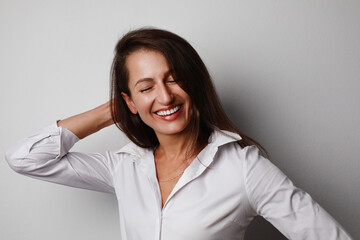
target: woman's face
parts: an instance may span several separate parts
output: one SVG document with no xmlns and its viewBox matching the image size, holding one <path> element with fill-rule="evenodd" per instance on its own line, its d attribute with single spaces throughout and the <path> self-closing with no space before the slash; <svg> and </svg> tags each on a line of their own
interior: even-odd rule
<svg viewBox="0 0 360 240">
<path fill-rule="evenodd" d="M 134 114 L 139 114 L 142 121 L 153 129 L 158 137 L 161 135 L 171 135 L 183 133 L 190 121 L 191 115 L 191 108 L 190 110 L 191 101 L 189 96 L 175 81 L 172 75 L 166 59 L 161 53 L 153 50 L 142 49 L 130 54 L 127 58 L 126 64 L 129 74 L 129 80 L 128 85 L 131 95 L 131 97 L 124 93 L 122 95 L 130 110 Z"/>
</svg>

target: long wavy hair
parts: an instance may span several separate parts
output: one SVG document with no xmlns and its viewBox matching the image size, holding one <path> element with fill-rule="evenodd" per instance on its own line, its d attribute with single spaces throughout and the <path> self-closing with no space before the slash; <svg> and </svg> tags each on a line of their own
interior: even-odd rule
<svg viewBox="0 0 360 240">
<path fill-rule="evenodd" d="M 226 130 L 239 134 L 243 139 L 238 143 L 242 146 L 257 145 L 261 150 L 266 151 L 261 145 L 235 128 L 225 113 L 221 105 L 212 82 L 210 75 L 205 65 L 196 51 L 186 40 L 175 34 L 165 30 L 150 28 L 141 28 L 127 33 L 120 39 L 115 48 L 115 54 L 111 70 L 111 81 L 112 117 L 117 127 L 124 132 L 129 139 L 137 145 L 144 148 L 155 148 L 159 143 L 154 131 L 142 121 L 138 114 L 134 114 L 130 111 L 121 95 L 121 91 L 132 97 L 128 87 L 129 73 L 126 64 L 127 57 L 132 53 L 141 49 L 146 49 L 160 52 L 166 59 L 177 83 L 190 97 L 192 106 L 190 106 L 193 111 L 192 117 L 188 126 L 191 134 L 188 141 L 190 154 L 194 153 L 197 150 L 208 143 L 211 133 L 216 129 Z"/>
</svg>

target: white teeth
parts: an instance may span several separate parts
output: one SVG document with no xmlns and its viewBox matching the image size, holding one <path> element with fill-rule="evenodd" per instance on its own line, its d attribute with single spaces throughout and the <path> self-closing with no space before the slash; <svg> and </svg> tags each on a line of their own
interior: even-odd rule
<svg viewBox="0 0 360 240">
<path fill-rule="evenodd" d="M 176 112 L 180 109 L 180 105 L 177 106 L 169 110 L 161 111 L 156 112 L 157 115 L 161 116 L 165 116 L 170 115 Z"/>
</svg>

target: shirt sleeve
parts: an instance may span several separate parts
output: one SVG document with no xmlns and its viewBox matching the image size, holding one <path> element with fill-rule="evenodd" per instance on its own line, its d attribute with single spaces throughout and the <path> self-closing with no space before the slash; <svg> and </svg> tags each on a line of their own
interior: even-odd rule
<svg viewBox="0 0 360 240">
<path fill-rule="evenodd" d="M 103 155 L 97 153 L 93 154 L 88 154 L 73 152 L 68 152 L 71 148 L 79 139 L 75 134 L 65 128 L 59 127 L 55 123 L 42 129 L 33 135 L 20 141 L 6 152 L 5 158 L 12 169 L 20 174 L 47 181 L 57 183 L 74 187 L 110 193 L 114 193 L 114 189 L 112 181 L 112 177 L 109 159 Z"/>
<path fill-rule="evenodd" d="M 259 154 L 259 150 L 256 147 L 252 146 L 246 148 L 245 165 L 245 183 L 248 196 L 252 206 L 257 213 L 262 216 L 272 224 L 289 239 L 305 239 L 318 240 L 316 239 L 339 240 L 352 239 L 340 225 L 318 204 L 311 198 L 309 194 L 294 186 L 292 182 L 274 165 L 268 160 Z"/>
</svg>

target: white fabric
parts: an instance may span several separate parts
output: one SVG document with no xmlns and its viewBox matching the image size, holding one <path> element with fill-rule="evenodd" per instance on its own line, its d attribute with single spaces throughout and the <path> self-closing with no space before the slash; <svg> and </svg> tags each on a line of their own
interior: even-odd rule
<svg viewBox="0 0 360 240">
<path fill-rule="evenodd" d="M 121 232 L 121 240 L 153 240 L 157 239 L 170 240 L 190 240 L 243 239 L 247 226 L 256 215 L 261 215 L 275 226 L 289 239 L 324 239 L 328 240 L 343 239 L 351 239 L 336 221 L 330 216 L 306 193 L 293 185 L 291 181 L 276 167 L 268 160 L 260 156 L 256 146 L 241 148 L 236 142 L 241 136 L 225 131 L 216 131 L 212 134 L 210 143 L 199 154 L 186 170 L 174 188 L 163 208 L 161 206 L 161 197 L 155 169 L 153 150 L 140 148 L 132 143 L 127 145 L 117 152 L 108 152 L 104 155 L 67 152 L 79 139 L 68 130 L 54 124 L 41 130 L 34 135 L 23 140 L 7 152 L 6 158 L 11 167 L 19 173 L 44 180 L 71 186 L 116 194 L 118 200 Z"/>
</svg>

